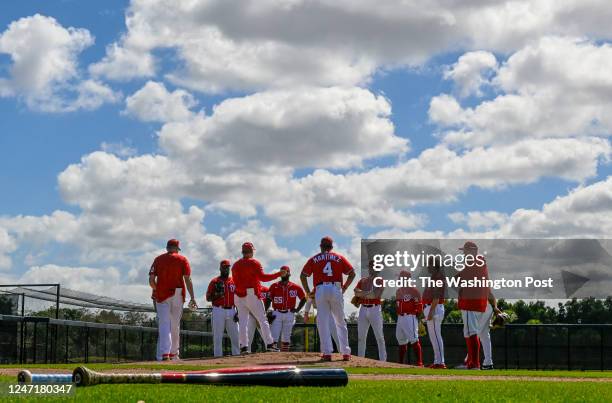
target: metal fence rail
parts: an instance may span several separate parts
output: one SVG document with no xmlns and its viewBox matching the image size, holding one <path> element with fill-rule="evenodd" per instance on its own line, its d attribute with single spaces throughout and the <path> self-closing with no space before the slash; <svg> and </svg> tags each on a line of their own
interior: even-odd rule
<svg viewBox="0 0 612 403">
<path fill-rule="evenodd" d="M 501 329 L 491 331 L 494 364 L 498 368 L 512 369 L 585 370 L 612 370 L 612 324 L 510 324 Z M 442 330 L 446 363 L 453 366 L 462 363 L 466 354 L 466 349 L 462 324 L 442 324 Z M 319 342 L 315 325 L 297 324 L 292 344 L 299 349 L 307 345 L 309 351 L 319 351 Z M 385 342 L 389 361 L 398 361 L 398 346 L 395 334 L 395 323 L 384 323 Z M 366 342 L 366 357 L 378 359 L 377 344 L 371 329 Z M 433 363 L 433 350 L 428 336 L 420 338 L 423 348 L 424 362 Z M 353 354 L 357 354 L 357 324 L 348 324 L 349 341 Z M 308 334 L 308 343 L 304 342 L 304 334 Z M 408 354 L 412 354 L 409 348 Z"/>
<path fill-rule="evenodd" d="M 157 328 L 86 322 L 36 317 L 0 315 L 0 363 L 30 363 L 113 362 L 155 360 L 157 344 Z M 212 333 L 203 331 L 181 330 L 181 358 L 198 358 L 212 355 Z M 230 351 L 228 343 L 224 341 L 226 351 Z"/>
<path fill-rule="evenodd" d="M 156 351 L 157 331 L 155 327 L 130 326 L 30 317 L 0 315 L 0 363 L 112 362 L 154 360 Z M 612 324 L 512 324 L 491 332 L 494 363 L 497 368 L 517 369 L 612 370 Z M 181 334 L 181 358 L 199 358 L 212 356 L 212 334 L 209 330 L 211 321 L 192 321 L 184 324 Z M 461 324 L 442 324 L 442 330 L 445 346 L 445 357 L 447 364 L 454 365 L 461 363 L 466 353 Z M 297 323 L 294 328 L 292 339 L 292 350 L 319 352 L 319 341 L 316 325 Z M 395 324 L 387 323 L 383 325 L 389 361 L 396 361 L 398 356 L 398 346 L 395 334 Z M 366 341 L 366 356 L 377 359 L 377 345 L 371 330 Z M 353 354 L 357 354 L 357 324 L 348 324 L 349 341 Z M 429 337 L 421 337 L 425 363 L 434 361 Z M 254 351 L 264 349 L 258 333 L 254 342 Z M 227 355 L 231 351 L 227 335 L 224 339 L 224 351 Z"/>
</svg>

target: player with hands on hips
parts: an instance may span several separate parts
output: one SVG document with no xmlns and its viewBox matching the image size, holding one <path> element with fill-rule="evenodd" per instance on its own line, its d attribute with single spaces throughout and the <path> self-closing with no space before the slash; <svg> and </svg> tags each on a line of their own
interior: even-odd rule
<svg viewBox="0 0 612 403">
<path fill-rule="evenodd" d="M 359 298 L 360 305 L 358 319 L 358 356 L 365 357 L 366 344 L 368 332 L 371 325 L 377 342 L 379 361 L 386 361 L 387 359 L 383 328 L 383 319 L 381 307 L 381 296 L 385 288 L 374 286 L 374 280 L 377 276 L 377 272 L 374 269 L 374 262 L 371 260 L 368 265 L 368 276 L 360 279 L 357 284 L 354 290 L 355 296 Z"/>
<path fill-rule="evenodd" d="M 233 280 L 236 287 L 235 292 L 235 304 L 238 310 L 239 322 L 239 337 L 242 354 L 248 354 L 248 320 L 249 314 L 252 314 L 259 325 L 266 347 L 266 351 L 278 351 L 277 346 L 272 337 L 269 324 L 266 315 L 263 303 L 260 298 L 260 292 L 261 282 L 271 281 L 281 276 L 284 273 L 280 272 L 269 274 L 264 273 L 261 263 L 253 257 L 255 249 L 254 245 L 250 242 L 245 242 L 242 246 L 242 253 L 243 257 L 234 263 L 231 270 Z"/>
<path fill-rule="evenodd" d="M 396 292 L 396 310 L 397 314 L 396 335 L 399 347 L 399 362 L 403 365 L 407 351 L 408 344 L 411 344 L 416 357 L 416 366 L 423 367 L 422 349 L 419 337 L 419 323 L 418 316 L 422 311 L 422 304 L 420 294 L 416 287 L 399 287 Z M 412 274 L 408 271 L 402 270 L 399 275 L 399 279 L 410 279 Z"/>
<path fill-rule="evenodd" d="M 434 362 L 428 368 L 441 369 L 446 369 L 444 357 L 444 344 L 441 331 L 441 326 L 445 313 L 444 307 L 445 299 L 445 281 L 441 266 L 441 261 L 433 257 L 429 257 L 427 264 L 427 269 L 431 280 L 441 284 L 441 287 L 433 286 L 426 287 L 423 293 L 424 315 L 431 344 L 434 351 Z"/>
<path fill-rule="evenodd" d="M 229 275 L 231 264 L 229 260 L 221 260 L 219 269 L 221 274 L 217 277 L 213 278 L 209 284 L 206 294 L 206 300 L 212 303 L 213 352 L 215 357 L 220 357 L 224 354 L 222 350 L 223 336 L 226 330 L 231 342 L 232 355 L 239 355 L 240 351 L 239 343 L 238 324 L 236 320 L 237 313 L 235 308 L 234 301 L 235 284 Z"/>
<path fill-rule="evenodd" d="M 197 309 L 191 278 L 191 268 L 187 258 L 179 254 L 180 249 L 178 240 L 170 239 L 167 243 L 165 253 L 156 257 L 149 271 L 149 282 L 155 302 L 158 321 L 158 347 L 157 360 L 179 360 L 180 333 L 180 323 L 187 290 L 191 298 L 188 305 L 192 310 Z"/>
<path fill-rule="evenodd" d="M 303 268 L 300 276 L 303 288 L 307 294 L 312 295 L 308 282 L 308 277 L 313 276 L 314 294 L 318 312 L 316 320 L 320 339 L 322 356 L 322 361 L 330 361 L 333 348 L 331 337 L 329 316 L 332 316 L 336 327 L 340 343 L 339 348 L 345 361 L 350 360 L 351 350 L 348 343 L 348 332 L 344 314 L 344 302 L 343 295 L 350 285 L 355 277 L 355 271 L 349 261 L 343 256 L 332 251 L 333 247 L 333 239 L 327 236 L 321 239 L 320 246 L 320 253 L 310 258 Z M 343 275 L 347 275 L 347 278 L 343 285 Z"/>
<path fill-rule="evenodd" d="M 272 284 L 269 289 L 269 298 L 273 307 L 271 327 L 272 336 L 277 343 L 280 337 L 280 351 L 289 351 L 291 339 L 292 330 L 295 323 L 295 314 L 301 310 L 307 301 L 304 290 L 298 285 L 289 281 L 290 275 L 290 268 L 287 266 L 282 266 L 280 270 L 285 273 L 278 282 Z M 300 301 L 296 308 L 296 300 Z"/>
</svg>

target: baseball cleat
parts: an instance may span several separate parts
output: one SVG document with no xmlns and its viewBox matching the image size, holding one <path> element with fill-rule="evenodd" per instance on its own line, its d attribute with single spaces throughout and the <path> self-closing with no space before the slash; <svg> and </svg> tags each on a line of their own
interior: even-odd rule
<svg viewBox="0 0 612 403">
<path fill-rule="evenodd" d="M 320 361 L 325 362 L 331 362 L 332 360 L 332 356 L 330 355 L 322 355 Z"/>
<path fill-rule="evenodd" d="M 343 361 L 350 361 L 351 359 L 351 355 L 347 354 L 344 354 L 342 358 Z"/>
<path fill-rule="evenodd" d="M 435 369 L 447 369 L 447 366 L 444 364 L 436 364 L 432 367 Z"/>
<path fill-rule="evenodd" d="M 491 365 L 483 365 L 481 366 L 481 370 L 493 370 L 494 368 L 493 364 L 489 364 Z"/>
<path fill-rule="evenodd" d="M 241 347 L 240 354 L 243 355 L 247 355 L 251 353 L 249 352 L 247 347 Z"/>
<path fill-rule="evenodd" d="M 280 351 L 276 343 L 272 343 L 266 346 L 266 351 L 271 352 L 278 352 Z"/>
<path fill-rule="evenodd" d="M 429 365 L 428 365 L 424 368 L 427 368 L 431 369 L 435 368 L 438 364 L 431 364 Z"/>
</svg>

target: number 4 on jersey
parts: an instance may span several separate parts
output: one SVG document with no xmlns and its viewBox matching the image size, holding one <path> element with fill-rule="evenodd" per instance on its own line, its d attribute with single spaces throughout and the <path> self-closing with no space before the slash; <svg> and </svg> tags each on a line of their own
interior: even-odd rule
<svg viewBox="0 0 612 403">
<path fill-rule="evenodd" d="M 332 276 L 333 274 L 333 272 L 331 262 L 327 262 L 322 271 L 328 276 Z"/>
</svg>

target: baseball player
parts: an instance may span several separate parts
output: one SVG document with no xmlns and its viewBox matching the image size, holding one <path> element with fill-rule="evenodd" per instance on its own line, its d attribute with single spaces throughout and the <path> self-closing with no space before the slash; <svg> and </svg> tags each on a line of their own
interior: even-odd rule
<svg viewBox="0 0 612 403">
<path fill-rule="evenodd" d="M 343 256 L 332 251 L 333 247 L 333 239 L 327 236 L 321 239 L 320 246 L 320 253 L 310 258 L 306 263 L 301 272 L 301 281 L 306 294 L 312 295 L 308 282 L 308 277 L 313 276 L 314 294 L 315 301 L 318 309 L 317 324 L 320 339 L 322 356 L 322 361 L 331 361 L 331 355 L 333 348 L 329 324 L 329 315 L 333 317 L 339 338 L 339 348 L 345 361 L 349 361 L 351 350 L 348 343 L 348 332 L 344 315 L 344 303 L 343 296 L 355 277 L 355 271 L 349 261 Z M 346 281 L 343 285 L 343 275 L 347 275 Z"/>
<path fill-rule="evenodd" d="M 191 278 L 191 269 L 188 259 L 178 253 L 180 249 L 178 239 L 169 239 L 166 248 L 167 252 L 156 257 L 149 271 L 149 284 L 153 291 L 158 321 L 158 334 L 159 346 L 156 360 L 179 360 L 180 331 L 180 322 L 187 289 L 190 295 L 189 308 L 197 309 Z"/>
<path fill-rule="evenodd" d="M 251 242 L 247 242 L 242 245 L 242 253 L 243 257 L 234 263 L 232 267 L 232 276 L 236 287 L 235 292 L 235 304 L 238 311 L 241 354 L 248 354 L 248 320 L 249 314 L 253 315 L 259 325 L 267 351 L 279 351 L 272 337 L 269 324 L 266 315 L 263 303 L 260 298 L 260 291 L 261 281 L 271 281 L 281 276 L 284 272 L 280 271 L 272 274 L 265 274 L 261 263 L 253 257 L 255 249 Z"/>
<path fill-rule="evenodd" d="M 247 351 L 250 353 L 257 349 L 252 348 L 255 332 L 258 331 L 262 340 L 263 340 L 263 335 L 259 327 L 255 318 L 252 314 L 249 314 L 248 325 L 248 338 L 249 342 Z M 264 308 L 267 313 L 270 305 L 269 294 L 269 288 L 261 284 L 260 289 L 260 299 L 264 304 Z"/>
<path fill-rule="evenodd" d="M 463 287 L 459 289 L 458 298 L 458 307 L 461 311 L 462 316 L 464 337 L 466 341 L 467 349 L 467 359 L 464 364 L 455 368 L 459 369 L 469 369 L 480 370 L 480 341 L 478 335 L 480 331 L 481 322 L 486 314 L 490 292 L 490 287 Z M 463 251 L 464 255 L 473 257 L 473 262 L 466 261 L 465 268 L 457 274 L 461 279 L 467 281 L 475 279 L 484 280 L 488 280 L 488 269 L 486 263 L 481 264 L 476 261 L 478 254 L 478 246 L 473 242 L 467 241 L 462 248 L 458 249 Z"/>
<path fill-rule="evenodd" d="M 223 335 L 226 330 L 231 341 L 232 355 L 239 355 L 240 351 L 238 330 L 237 315 L 234 304 L 234 299 L 235 285 L 232 279 L 229 275 L 231 264 L 229 260 L 222 260 L 220 263 L 220 275 L 212 280 L 209 284 L 206 295 L 206 300 L 212 303 L 212 314 L 213 348 L 215 357 L 220 357 L 223 355 L 222 348 Z"/>
<path fill-rule="evenodd" d="M 272 304 L 274 318 L 271 327 L 272 336 L 277 343 L 280 337 L 280 351 L 289 351 L 293 327 L 295 323 L 295 314 L 302 309 L 306 302 L 306 297 L 303 289 L 298 285 L 289 281 L 290 275 L 290 268 L 287 266 L 282 266 L 280 270 L 285 272 L 280 281 L 271 285 L 269 291 L 269 298 Z M 299 299 L 299 303 L 296 308 L 296 300 Z"/>
<path fill-rule="evenodd" d="M 416 357 L 416 366 L 423 367 L 422 350 L 419 338 L 418 316 L 422 311 L 421 295 L 415 287 L 399 287 L 396 292 L 396 310 L 397 314 L 396 335 L 399 347 L 399 362 L 403 364 L 407 352 L 408 344 L 411 344 Z M 399 278 L 407 279 L 411 278 L 411 272 L 403 270 L 399 273 Z"/>
<path fill-rule="evenodd" d="M 369 328 L 372 327 L 377 343 L 379 360 L 386 361 L 387 357 L 383 329 L 383 320 L 381 306 L 381 296 L 384 290 L 384 287 L 374 287 L 374 281 L 377 273 L 373 267 L 374 262 L 370 260 L 368 270 L 368 276 L 360 279 L 357 284 L 354 290 L 355 296 L 359 297 L 360 306 L 358 318 L 358 356 L 365 357 L 366 344 Z"/>
<path fill-rule="evenodd" d="M 429 336 L 434 352 L 434 361 L 430 368 L 439 369 L 446 369 L 444 357 L 444 343 L 442 338 L 441 327 L 445 312 L 444 308 L 445 298 L 445 280 L 441 268 L 441 262 L 431 256 L 427 263 L 427 268 L 431 280 L 436 281 L 441 281 L 442 287 L 433 286 L 426 287 L 423 293 L 424 314 L 427 326 Z"/>
<path fill-rule="evenodd" d="M 482 370 L 493 370 L 494 368 L 492 354 L 492 348 L 490 332 L 490 325 L 493 314 L 501 314 L 502 312 L 497 306 L 497 300 L 490 290 L 488 298 L 488 302 L 485 310 L 482 314 L 478 322 L 478 336 L 483 353 L 484 358 L 480 368 Z M 463 367 L 466 367 L 468 362 L 468 356 L 465 357 Z"/>
<path fill-rule="evenodd" d="M 316 309 L 316 305 L 313 299 L 307 297 L 307 301 L 304 307 L 304 323 L 315 323 L 316 317 L 316 313 L 310 314 L 310 311 Z M 329 314 L 329 326 L 333 342 L 336 347 L 335 351 L 339 352 L 339 340 L 338 336 L 337 331 L 333 317 Z"/>
</svg>

